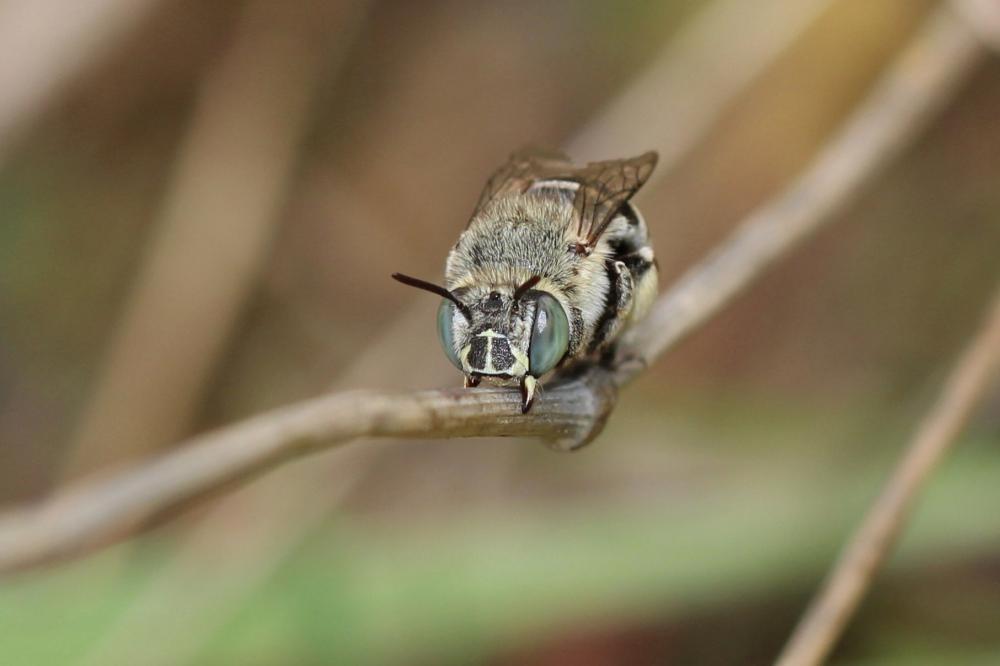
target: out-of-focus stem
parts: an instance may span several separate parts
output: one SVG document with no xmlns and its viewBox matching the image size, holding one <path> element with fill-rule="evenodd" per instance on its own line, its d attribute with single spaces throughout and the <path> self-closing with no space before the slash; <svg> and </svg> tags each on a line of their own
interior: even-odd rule
<svg viewBox="0 0 1000 666">
<path fill-rule="evenodd" d="M 950 449 L 1000 367 L 1000 290 L 998 290 L 982 327 L 970 343 L 953 369 L 936 402 L 921 423 L 892 474 L 886 482 L 863 522 L 851 538 L 828 577 L 794 632 L 778 662 L 778 666 L 811 666 L 822 663 L 832 649 L 889 555 L 913 509 L 915 502 L 931 474 Z"/>
<path fill-rule="evenodd" d="M 279 219 L 286 187 L 326 49 L 323 14 L 313 3 L 278 3 L 254 0 L 245 11 L 230 47 L 205 77 L 155 231 L 109 350 L 107 361 L 81 424 L 69 465 L 69 475 L 145 454 L 186 434 L 208 379 L 251 290 Z"/>
<path fill-rule="evenodd" d="M 0 165 L 4 162 L 12 145 L 65 86 L 84 70 L 114 48 L 122 36 L 147 16 L 160 0 L 8 0 L 0 5 L 0 127 Z"/>
<path fill-rule="evenodd" d="M 657 58 L 606 105 L 567 145 L 567 152 L 577 160 L 604 159 L 611 155 L 637 154 L 654 147 L 660 154 L 659 168 L 650 176 L 654 181 L 667 175 L 683 156 L 699 143 L 735 97 L 772 64 L 830 4 L 829 0 L 799 0 L 791 3 L 780 0 L 717 0 L 698 13 L 676 38 L 670 41 Z"/>
</svg>

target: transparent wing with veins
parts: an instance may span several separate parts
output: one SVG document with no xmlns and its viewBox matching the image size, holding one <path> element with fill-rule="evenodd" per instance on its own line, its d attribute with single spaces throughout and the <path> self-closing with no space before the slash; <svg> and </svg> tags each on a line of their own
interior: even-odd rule
<svg viewBox="0 0 1000 666">
<path fill-rule="evenodd" d="M 594 162 L 582 167 L 573 166 L 564 154 L 533 149 L 526 149 L 513 154 L 506 164 L 500 167 L 487 182 L 474 212 L 473 217 L 496 197 L 505 194 L 523 194 L 535 184 L 544 181 L 564 181 L 578 184 L 573 201 L 577 219 L 577 230 L 585 246 L 593 248 L 619 209 L 646 181 L 656 165 L 657 155 L 653 150 L 632 158 Z"/>
</svg>

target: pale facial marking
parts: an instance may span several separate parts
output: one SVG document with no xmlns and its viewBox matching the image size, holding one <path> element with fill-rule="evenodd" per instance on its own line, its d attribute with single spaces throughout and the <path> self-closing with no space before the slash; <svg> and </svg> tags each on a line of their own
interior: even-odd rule
<svg viewBox="0 0 1000 666">
<path fill-rule="evenodd" d="M 510 343 L 506 336 L 489 329 L 474 336 L 471 342 L 462 349 L 461 358 L 466 372 L 487 375 L 505 374 L 515 377 L 527 374 L 529 362 L 526 354 Z"/>
</svg>

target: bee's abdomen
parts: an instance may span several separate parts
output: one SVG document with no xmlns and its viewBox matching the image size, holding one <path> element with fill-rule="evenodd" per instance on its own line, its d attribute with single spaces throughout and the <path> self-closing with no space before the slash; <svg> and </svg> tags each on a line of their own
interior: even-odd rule
<svg viewBox="0 0 1000 666">
<path fill-rule="evenodd" d="M 609 290 L 606 296 L 604 310 L 596 323 L 593 336 L 589 344 L 588 352 L 593 352 L 601 348 L 614 339 L 630 309 L 634 282 L 630 272 L 623 262 L 612 259 L 607 259 L 606 264 Z"/>
</svg>

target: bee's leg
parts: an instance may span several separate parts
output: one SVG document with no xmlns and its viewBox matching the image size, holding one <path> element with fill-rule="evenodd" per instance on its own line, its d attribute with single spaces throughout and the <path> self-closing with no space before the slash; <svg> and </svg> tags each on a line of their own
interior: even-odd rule
<svg viewBox="0 0 1000 666">
<path fill-rule="evenodd" d="M 604 313 L 599 321 L 590 345 L 590 351 L 594 352 L 604 348 L 615 338 L 630 314 L 634 299 L 634 284 L 632 275 L 624 262 L 620 261 L 608 261 L 607 266 L 608 277 L 610 281 L 608 299 Z"/>
<path fill-rule="evenodd" d="M 470 388 L 475 387 L 479 385 L 481 381 L 481 376 L 475 375 L 466 375 L 464 382 L 464 388 Z"/>
<path fill-rule="evenodd" d="M 645 246 L 639 250 L 622 258 L 632 276 L 634 284 L 632 303 L 630 311 L 623 323 L 623 327 L 629 327 L 644 317 L 654 303 L 658 289 L 658 272 L 651 248 Z M 611 344 L 607 350 L 608 356 L 604 361 L 606 364 L 643 369 L 648 365 L 648 360 L 640 356 L 635 351 L 622 353 L 614 347 L 618 345 Z"/>
<path fill-rule="evenodd" d="M 627 203 L 622 207 L 621 212 L 612 222 L 605 233 L 609 246 L 613 250 L 612 259 L 623 262 L 631 275 L 634 286 L 634 294 L 631 310 L 626 325 L 630 325 L 644 317 L 655 299 L 658 281 L 657 266 L 653 250 L 649 242 L 647 226 L 639 211 Z"/>
<path fill-rule="evenodd" d="M 522 414 L 528 413 L 533 403 L 536 394 L 537 380 L 534 376 L 528 375 L 523 375 L 521 382 L 522 408 Z"/>
<path fill-rule="evenodd" d="M 648 367 L 649 363 L 648 359 L 634 352 L 618 355 L 616 352 L 608 362 L 609 365 L 613 365 L 617 368 L 624 369 L 629 372 L 640 372 L 644 370 Z"/>
<path fill-rule="evenodd" d="M 633 305 L 629 317 L 628 326 L 644 318 L 655 301 L 658 290 L 658 269 L 651 249 L 647 246 L 638 251 L 623 258 L 633 278 L 635 284 Z"/>
</svg>

